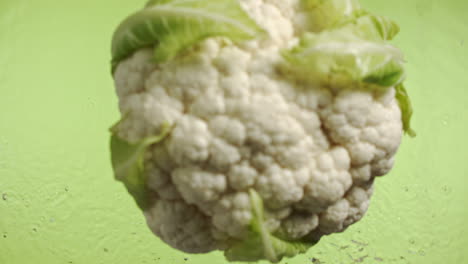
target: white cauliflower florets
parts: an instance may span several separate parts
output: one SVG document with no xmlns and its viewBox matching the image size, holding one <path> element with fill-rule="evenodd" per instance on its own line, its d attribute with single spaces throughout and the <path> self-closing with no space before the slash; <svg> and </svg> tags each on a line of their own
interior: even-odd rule
<svg viewBox="0 0 468 264">
<path fill-rule="evenodd" d="M 393 87 L 373 92 L 352 87 L 348 89 L 335 90 L 293 81 L 276 68 L 282 59 L 279 51 L 294 44 L 304 27 L 298 7 L 298 0 L 240 0 L 242 7 L 269 34 L 267 38 L 235 44 L 220 38 L 209 38 L 194 46 L 189 55 L 157 65 L 150 62 L 153 55 L 152 49 L 141 49 L 119 64 L 115 72 L 115 81 L 121 113 L 128 116 L 118 125 L 117 135 L 131 143 L 155 134 L 168 122 L 172 127 L 171 132 L 161 143 L 151 146 L 145 157 L 145 174 L 148 188 L 153 192 L 155 202 L 144 212 L 149 226 L 155 234 L 173 247 L 189 252 L 206 252 L 221 248 L 232 239 L 241 239 L 247 237 L 249 225 L 253 217 L 248 192 L 249 188 L 256 190 L 263 200 L 270 230 L 289 240 L 308 238 L 317 239 L 326 234 L 342 231 L 363 216 L 369 204 L 374 177 L 386 174 L 391 168 L 403 133 L 400 108 Z"/>
</svg>

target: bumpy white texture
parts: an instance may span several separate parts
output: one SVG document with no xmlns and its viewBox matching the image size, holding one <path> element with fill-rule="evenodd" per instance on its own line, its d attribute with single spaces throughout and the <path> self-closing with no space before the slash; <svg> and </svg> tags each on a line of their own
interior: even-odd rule
<svg viewBox="0 0 468 264">
<path fill-rule="evenodd" d="M 120 109 L 125 118 L 118 128 L 119 136 L 129 141 L 135 141 L 158 133 L 165 121 L 174 126 L 169 136 L 146 153 L 145 164 L 148 186 L 154 193 L 154 205 L 144 213 L 153 232 L 173 247 L 189 252 L 205 252 L 221 248 L 229 241 L 245 237 L 252 216 L 248 193 L 249 188 L 255 189 L 264 201 L 269 230 L 291 240 L 307 237 L 315 239 L 326 234 L 343 231 L 347 226 L 361 219 L 368 207 L 374 177 L 387 173 L 393 165 L 393 158 L 402 137 L 401 115 L 393 88 L 377 93 L 352 89 L 333 91 L 324 87 L 310 87 L 293 82 L 277 71 L 277 64 L 281 62 L 280 50 L 289 46 L 297 40 L 296 35 L 303 25 L 295 20 L 299 0 L 240 0 L 241 4 L 254 20 L 269 33 L 269 38 L 234 45 L 227 40 L 214 38 L 202 42 L 184 56 L 163 64 L 156 65 L 151 62 L 152 50 L 144 48 L 117 66 L 115 79 Z"/>
</svg>

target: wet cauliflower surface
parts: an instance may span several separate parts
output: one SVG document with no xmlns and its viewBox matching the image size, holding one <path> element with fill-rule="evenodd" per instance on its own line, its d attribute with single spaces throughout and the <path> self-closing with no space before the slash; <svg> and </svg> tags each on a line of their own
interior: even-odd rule
<svg viewBox="0 0 468 264">
<path fill-rule="evenodd" d="M 307 239 L 316 240 L 324 235 L 341 231 L 361 218 L 367 210 L 375 176 L 384 175 L 390 170 L 402 136 L 401 114 L 393 87 L 379 93 L 350 88 L 339 90 L 302 84 L 284 76 L 277 68 L 282 59 L 280 50 L 297 42 L 298 34 L 302 27 L 297 0 L 241 0 L 241 5 L 250 16 L 268 32 L 269 38 L 250 41 L 236 45 L 225 39 L 210 38 L 193 47 L 190 54 L 162 64 L 151 63 L 152 49 L 141 49 L 119 64 L 114 75 L 121 113 L 127 116 L 118 128 L 118 136 L 132 143 L 150 135 L 158 134 L 164 121 L 174 126 L 168 137 L 148 150 L 145 156 L 145 175 L 154 199 L 152 206 L 144 212 L 149 226 L 155 234 L 171 246 L 187 252 L 198 253 L 226 248 L 231 241 L 245 238 L 252 215 L 248 189 L 255 189 L 264 201 L 268 226 L 271 232 L 288 240 Z"/>
</svg>

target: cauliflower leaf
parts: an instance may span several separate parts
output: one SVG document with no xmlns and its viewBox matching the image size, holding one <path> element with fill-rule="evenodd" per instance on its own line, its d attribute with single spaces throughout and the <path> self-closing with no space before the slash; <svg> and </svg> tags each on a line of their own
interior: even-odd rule
<svg viewBox="0 0 468 264">
<path fill-rule="evenodd" d="M 305 252 L 316 243 L 297 241 L 286 241 L 272 235 L 267 228 L 264 219 L 264 209 L 262 199 L 255 190 L 251 189 L 249 192 L 252 209 L 253 218 L 250 224 L 249 233 L 246 239 L 235 244 L 225 251 L 226 258 L 230 261 L 256 261 L 261 259 L 265 259 L 275 263 L 279 261 L 284 257 L 292 257 L 298 254 Z"/>
<path fill-rule="evenodd" d="M 286 61 L 286 69 L 292 72 L 298 77 L 319 85 L 342 87 L 365 86 L 371 85 L 379 87 L 388 87 L 396 85 L 403 81 L 405 75 L 403 67 L 404 60 L 400 50 L 386 43 L 385 40 L 393 38 L 398 31 L 398 26 L 390 20 L 371 15 L 367 15 L 362 12 L 357 12 L 354 18 L 342 23 L 340 27 L 318 33 L 306 33 L 301 39 L 299 45 L 282 53 Z"/>
<path fill-rule="evenodd" d="M 350 16 L 336 24 L 332 29 L 340 29 L 343 31 L 349 31 L 353 32 L 356 36 L 360 36 L 362 38 L 379 42 L 382 41 L 387 41 L 391 40 L 399 33 L 400 29 L 396 22 L 388 18 L 381 16 L 374 15 L 364 10 L 357 10 Z"/>
<path fill-rule="evenodd" d="M 410 126 L 412 111 L 410 99 L 402 83 L 405 77 L 403 56 L 400 50 L 385 42 L 394 38 L 399 31 L 398 25 L 393 21 L 384 17 L 376 16 L 362 10 L 356 10 L 353 14 L 348 16 L 337 23 L 330 29 L 319 33 L 306 33 L 301 39 L 299 44 L 291 49 L 283 52 L 285 63 L 282 67 L 286 72 L 290 72 L 297 78 L 309 83 L 336 88 L 356 88 L 385 89 L 389 87 L 395 87 L 397 100 L 402 112 L 402 119 L 404 131 L 412 137 L 416 135 Z"/>
<path fill-rule="evenodd" d="M 384 40 L 391 40 L 399 31 L 399 26 L 392 20 L 382 16 L 378 16 L 374 15 L 369 12 L 362 9 L 358 0 L 301 0 L 302 8 L 308 12 L 308 17 L 309 31 L 317 33 L 327 30 L 339 28 L 346 26 L 353 26 L 362 31 L 354 31 L 358 34 L 365 32 L 369 38 L 369 32 L 377 30 Z"/>
<path fill-rule="evenodd" d="M 143 162 L 144 154 L 148 147 L 161 141 L 170 133 L 170 125 L 166 124 L 162 127 L 161 134 L 147 137 L 135 143 L 131 143 L 121 138 L 114 132 L 111 137 L 110 145 L 111 151 L 111 160 L 114 173 L 116 179 L 123 182 L 128 191 L 134 198 L 138 206 L 143 210 L 149 206 L 148 191 L 146 187 L 146 182 L 145 175 L 143 172 Z"/>
<path fill-rule="evenodd" d="M 402 114 L 402 118 L 403 128 L 404 130 L 409 136 L 414 137 L 416 136 L 416 132 L 412 129 L 410 124 L 413 112 L 412 104 L 408 95 L 406 89 L 403 84 L 400 84 L 395 87 L 396 93 L 396 98 L 399 104 Z"/>
<path fill-rule="evenodd" d="M 164 62 L 173 58 L 181 51 L 208 37 L 219 36 L 227 37 L 234 41 L 247 40 L 258 36 L 262 30 L 241 7 L 237 0 L 154 0 L 148 3 L 146 8 L 135 13 L 122 22 L 114 33 L 112 41 L 112 67 L 114 71 L 118 63 L 140 48 L 155 46 L 155 62 Z"/>
<path fill-rule="evenodd" d="M 360 9 L 360 5 L 358 0 L 301 0 L 302 9 L 308 11 L 308 22 L 311 32 L 320 32 L 333 26 L 343 20 L 351 16 L 352 16 L 353 12 Z"/>
<path fill-rule="evenodd" d="M 390 45 L 377 43 L 358 38 L 354 35 L 348 34 L 342 34 L 334 32 L 327 32 L 319 35 L 313 34 L 307 34 L 303 37 L 299 46 L 284 54 L 284 56 L 289 65 L 287 66 L 296 76 L 304 79 L 309 82 L 321 85 L 340 87 L 348 87 L 370 85 L 377 85 L 383 87 L 389 87 L 400 83 L 403 79 L 404 75 L 402 54 L 398 49 Z"/>
</svg>

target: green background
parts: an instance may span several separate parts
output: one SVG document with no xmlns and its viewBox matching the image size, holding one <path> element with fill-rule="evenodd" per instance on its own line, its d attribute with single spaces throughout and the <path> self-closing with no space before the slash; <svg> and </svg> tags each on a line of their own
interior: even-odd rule
<svg viewBox="0 0 468 264">
<path fill-rule="evenodd" d="M 61 0 L 0 0 L 0 264 L 56 263 L 123 264 L 145 263 L 178 264 L 226 263 L 220 252 L 207 255 L 186 255 L 170 248 L 152 235 L 145 225 L 143 217 L 122 185 L 113 180 L 109 161 L 107 128 L 118 119 L 117 103 L 109 68 L 111 34 L 118 22 L 130 12 L 142 6 L 144 1 L 104 0 L 65 1 Z M 362 3 L 370 10 L 394 18 L 403 29 L 395 42 L 406 54 L 408 74 L 407 86 L 415 107 L 414 127 L 419 135 L 414 139 L 405 136 L 394 170 L 388 176 L 378 179 L 375 193 L 367 216 L 344 233 L 325 238 L 306 254 L 283 262 L 291 264 L 319 263 L 334 264 L 361 263 L 468 264 L 468 142 L 466 138 L 468 122 L 468 1 L 446 0 L 367 0 Z"/>
</svg>

